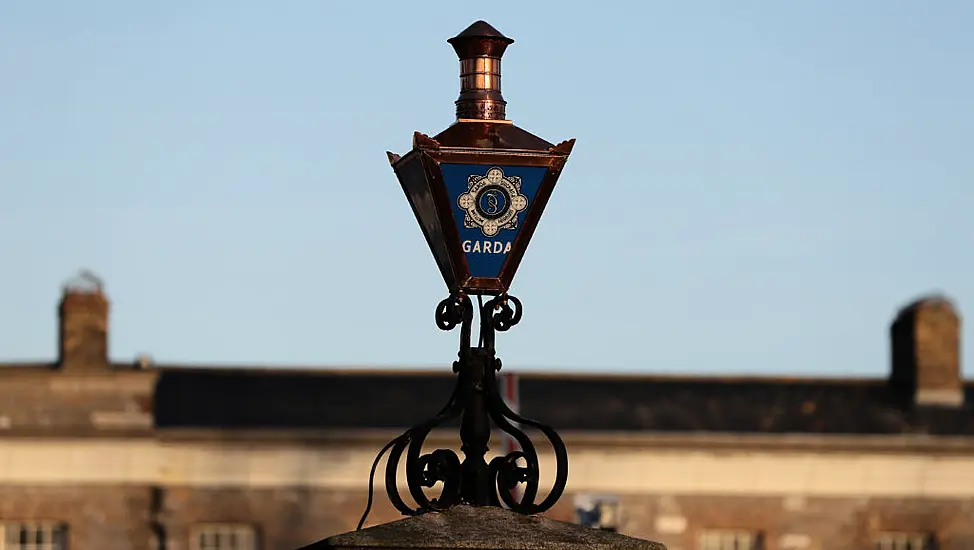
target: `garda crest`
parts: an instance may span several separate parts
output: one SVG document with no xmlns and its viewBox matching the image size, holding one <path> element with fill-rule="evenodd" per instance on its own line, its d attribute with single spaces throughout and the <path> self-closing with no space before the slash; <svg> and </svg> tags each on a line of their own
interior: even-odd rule
<svg viewBox="0 0 974 550">
<path fill-rule="evenodd" d="M 517 176 L 506 177 L 500 167 L 492 167 L 487 171 L 486 176 L 470 175 L 467 182 L 468 191 L 458 197 L 457 204 L 465 213 L 464 226 L 468 228 L 479 228 L 485 236 L 492 237 L 498 234 L 501 229 L 517 229 L 518 214 L 527 208 L 528 201 L 526 196 L 521 193 L 521 178 Z"/>
</svg>

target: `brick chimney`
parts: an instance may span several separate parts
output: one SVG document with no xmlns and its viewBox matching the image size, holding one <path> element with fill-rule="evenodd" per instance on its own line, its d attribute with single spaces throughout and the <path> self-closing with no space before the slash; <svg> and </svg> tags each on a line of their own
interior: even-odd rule
<svg viewBox="0 0 974 550">
<path fill-rule="evenodd" d="M 908 305 L 899 312 L 891 327 L 891 352 L 892 365 L 890 383 L 896 388 L 909 394 L 915 404 L 950 407 L 961 406 L 965 400 L 960 363 L 960 335 L 961 319 L 952 303 L 944 297 L 927 297 Z"/>
<path fill-rule="evenodd" d="M 67 283 L 64 287 L 59 309 L 59 368 L 69 372 L 78 372 L 104 370 L 109 367 L 108 352 L 108 325 L 109 303 L 102 290 L 102 282 L 90 272 L 83 271 L 73 280 Z"/>
</svg>

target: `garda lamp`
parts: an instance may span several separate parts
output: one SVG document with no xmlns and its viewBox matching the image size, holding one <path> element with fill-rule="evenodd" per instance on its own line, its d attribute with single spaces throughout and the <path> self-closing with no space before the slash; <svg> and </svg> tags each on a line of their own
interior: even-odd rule
<svg viewBox="0 0 974 550">
<path fill-rule="evenodd" d="M 436 307 L 436 324 L 443 331 L 461 326 L 459 360 L 452 365 L 457 377 L 455 392 L 437 416 L 406 431 L 381 450 L 372 469 L 373 475 L 384 453 L 390 452 L 385 471 L 386 492 L 394 506 L 407 516 L 464 504 L 476 506 L 503 506 L 523 514 L 537 514 L 549 509 L 562 496 L 568 477 L 567 449 L 554 429 L 514 412 L 499 394 L 496 373 L 502 368 L 494 347 L 496 331 L 505 331 L 519 322 L 522 312 L 520 300 L 506 293 L 574 144 L 574 139 L 553 145 L 506 120 L 506 103 L 501 94 L 501 58 L 512 40 L 480 20 L 449 40 L 460 60 L 461 90 L 456 105 L 457 122 L 433 137 L 415 132 L 412 150 L 403 156 L 387 154 L 451 295 Z M 539 490 L 539 460 L 535 445 L 521 427 L 536 429 L 550 442 L 555 458 L 555 482 L 543 497 Z M 423 444 L 431 430 L 459 418 L 462 459 L 450 448 L 423 454 Z M 518 450 L 487 460 L 492 424 L 516 441 Z M 469 295 L 492 295 L 481 307 L 478 346 L 471 345 L 473 306 Z M 416 506 L 406 503 L 399 492 L 398 465 L 404 458 L 408 493 Z M 441 484 L 440 496 L 430 499 L 425 490 Z M 360 526 L 367 520 L 372 493 Z"/>
<path fill-rule="evenodd" d="M 574 144 L 574 138 L 555 145 L 522 129 L 506 118 L 506 103 L 501 94 L 501 58 L 512 41 L 484 21 L 477 21 L 449 41 L 460 60 L 461 91 L 456 104 L 456 123 L 432 137 L 418 132 L 414 134 L 412 150 L 401 157 L 391 152 L 387 154 L 426 239 L 441 274 L 452 295 L 474 294 L 499 295 L 507 291 Z"/>
</svg>

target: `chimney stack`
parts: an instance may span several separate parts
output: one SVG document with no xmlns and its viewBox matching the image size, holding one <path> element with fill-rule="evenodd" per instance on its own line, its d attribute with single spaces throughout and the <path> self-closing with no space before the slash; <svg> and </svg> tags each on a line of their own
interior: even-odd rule
<svg viewBox="0 0 974 550">
<path fill-rule="evenodd" d="M 109 303 L 102 289 L 102 282 L 90 272 L 82 271 L 75 279 L 65 284 L 59 308 L 59 369 L 71 372 L 81 372 L 107 369 L 109 365 L 108 352 L 108 325 Z"/>
<path fill-rule="evenodd" d="M 892 365 L 890 383 L 895 387 L 909 394 L 917 405 L 956 407 L 964 403 L 964 391 L 960 360 L 960 335 L 961 319 L 952 303 L 944 297 L 927 297 L 919 300 L 903 308 L 898 314 L 890 329 Z"/>
</svg>

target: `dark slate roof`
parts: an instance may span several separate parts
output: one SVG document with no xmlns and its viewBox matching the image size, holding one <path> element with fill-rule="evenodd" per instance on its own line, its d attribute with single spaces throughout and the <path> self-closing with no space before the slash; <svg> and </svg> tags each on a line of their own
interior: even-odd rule
<svg viewBox="0 0 974 550">
<path fill-rule="evenodd" d="M 706 377 L 522 375 L 520 389 L 522 414 L 550 424 L 558 430 L 648 432 L 974 435 L 974 385 L 967 385 L 965 405 L 958 408 L 917 407 L 908 393 L 891 387 L 885 380 L 729 378 Z M 155 398 L 155 419 L 160 428 L 404 428 L 431 417 L 444 405 L 453 388 L 454 376 L 448 373 L 325 371 L 304 372 L 263 370 L 162 369 Z"/>
<path fill-rule="evenodd" d="M 158 427 L 229 428 L 393 428 L 408 427 L 437 413 L 452 393 L 454 380 L 452 376 L 416 374 L 387 374 L 344 372 L 318 372 L 314 373 L 211 369 L 207 370 L 168 370 L 161 373 L 155 397 L 155 416 Z"/>
</svg>

